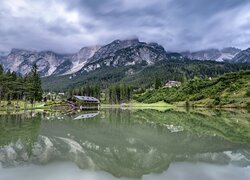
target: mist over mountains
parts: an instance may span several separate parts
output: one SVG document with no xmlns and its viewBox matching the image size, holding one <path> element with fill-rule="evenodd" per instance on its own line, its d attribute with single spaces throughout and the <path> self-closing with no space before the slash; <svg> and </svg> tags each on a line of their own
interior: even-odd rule
<svg viewBox="0 0 250 180">
<path fill-rule="evenodd" d="M 210 49 L 202 50 L 194 52 L 183 52 L 182 55 L 194 60 L 213 60 L 221 62 L 226 61 L 230 61 L 242 50 L 232 47 L 226 47 L 228 48 L 218 49 Z M 234 62 L 233 60 L 232 62 Z"/>
</svg>

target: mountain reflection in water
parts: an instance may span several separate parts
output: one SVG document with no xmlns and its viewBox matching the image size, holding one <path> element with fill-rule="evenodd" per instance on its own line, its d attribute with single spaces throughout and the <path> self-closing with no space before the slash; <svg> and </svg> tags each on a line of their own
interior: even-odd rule
<svg viewBox="0 0 250 180">
<path fill-rule="evenodd" d="M 249 175 L 244 170 L 249 170 L 250 160 L 250 130 L 249 113 L 244 111 L 240 112 L 216 111 L 205 111 L 179 112 L 171 110 L 166 112 L 161 112 L 154 110 L 135 110 L 135 111 L 115 109 L 106 109 L 92 117 L 87 119 L 76 118 L 79 117 L 86 117 L 79 114 L 64 115 L 59 113 L 30 113 L 10 115 L 0 115 L 0 161 L 2 165 L 0 169 L 0 180 L 5 175 L 7 177 L 11 170 L 19 172 L 22 167 L 24 171 L 30 169 L 40 169 L 45 172 L 47 165 L 56 168 L 67 166 L 74 167 L 74 164 L 80 167 L 79 174 L 90 173 L 89 169 L 103 177 L 110 177 L 114 178 L 125 177 L 149 179 L 165 178 L 176 179 L 182 179 L 178 176 L 185 176 L 189 179 L 202 176 L 205 178 L 216 179 L 221 178 L 226 170 L 235 169 L 234 173 L 240 174 L 239 179 L 243 179 Z M 208 172 L 214 168 L 218 173 L 214 177 L 210 177 Z M 44 172 L 44 180 L 46 175 L 49 173 Z M 184 174 L 189 172 L 189 176 Z M 233 173 L 230 177 L 235 177 Z"/>
</svg>

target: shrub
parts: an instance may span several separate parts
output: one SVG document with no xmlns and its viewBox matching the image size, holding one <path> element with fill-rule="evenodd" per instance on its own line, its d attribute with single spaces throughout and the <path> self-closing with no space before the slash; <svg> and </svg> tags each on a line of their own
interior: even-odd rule
<svg viewBox="0 0 250 180">
<path fill-rule="evenodd" d="M 250 89 L 248 89 L 245 95 L 247 96 L 245 97 L 250 97 Z"/>
<path fill-rule="evenodd" d="M 213 102 L 213 105 L 219 105 L 221 101 L 220 97 L 216 97 Z"/>
</svg>

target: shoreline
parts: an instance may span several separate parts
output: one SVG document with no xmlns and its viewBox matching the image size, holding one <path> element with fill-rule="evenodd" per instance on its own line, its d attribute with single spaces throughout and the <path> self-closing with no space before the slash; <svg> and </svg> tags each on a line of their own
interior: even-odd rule
<svg viewBox="0 0 250 180">
<path fill-rule="evenodd" d="M 201 104 L 197 101 L 193 102 L 189 101 L 189 106 L 187 106 L 185 101 L 177 102 L 175 102 L 172 104 L 167 103 L 163 101 L 161 101 L 154 103 L 141 103 L 136 101 L 132 101 L 128 103 L 116 104 L 108 104 L 104 103 L 100 105 L 100 109 L 114 108 L 129 109 L 153 109 L 162 111 L 177 108 L 183 108 L 200 109 L 198 108 L 205 109 L 250 109 L 248 104 L 229 104 L 213 106 L 209 106 L 207 105 Z M 24 106 L 19 107 L 19 108 L 12 106 L 4 106 L 0 107 L 0 111 L 7 111 L 11 112 L 18 111 L 42 110 L 48 110 L 57 111 L 57 107 L 58 108 L 64 107 L 63 110 L 67 105 L 60 102 L 56 102 L 53 104 L 49 103 L 47 106 L 45 103 L 37 102 L 38 103 L 34 106 L 36 107 L 31 107 L 31 104 L 28 104 L 26 109 Z M 12 104 L 15 105 L 15 103 Z"/>
</svg>

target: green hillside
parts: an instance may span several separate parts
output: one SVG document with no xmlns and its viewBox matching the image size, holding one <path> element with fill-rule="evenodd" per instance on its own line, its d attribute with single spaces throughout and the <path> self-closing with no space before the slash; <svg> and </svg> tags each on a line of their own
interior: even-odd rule
<svg viewBox="0 0 250 180">
<path fill-rule="evenodd" d="M 135 95 L 134 99 L 140 102 L 144 102 L 149 103 L 157 102 L 163 100 L 169 103 L 180 102 L 197 106 L 219 106 L 240 107 L 250 106 L 250 70 L 231 73 L 227 73 L 214 78 L 204 78 L 204 79 L 196 77 L 195 78 L 184 83 L 180 87 L 166 88 L 161 88 L 157 90 L 148 90 L 144 93 Z"/>
</svg>

